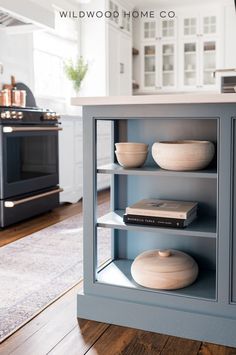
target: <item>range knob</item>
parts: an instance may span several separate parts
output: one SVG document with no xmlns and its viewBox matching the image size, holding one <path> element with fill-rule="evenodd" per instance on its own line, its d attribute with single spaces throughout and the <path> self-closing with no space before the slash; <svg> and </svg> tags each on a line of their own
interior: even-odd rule
<svg viewBox="0 0 236 355">
<path fill-rule="evenodd" d="M 17 119 L 17 112 L 16 111 L 12 111 L 11 113 L 10 111 L 10 118 L 13 119 Z"/>
<path fill-rule="evenodd" d="M 57 120 L 59 118 L 59 114 L 58 116 L 55 112 L 47 112 L 43 114 L 43 120 Z"/>
<path fill-rule="evenodd" d="M 22 120 L 24 115 L 23 116 L 23 112 L 19 111 L 18 111 L 16 115 L 18 120 Z"/>
<path fill-rule="evenodd" d="M 5 117 L 6 119 L 10 119 L 11 117 L 11 112 L 9 111 L 5 111 Z"/>
<path fill-rule="evenodd" d="M 43 120 L 51 120 L 51 113 L 47 112 L 43 114 Z"/>
<path fill-rule="evenodd" d="M 6 113 L 5 112 L 1 112 L 1 119 L 6 119 Z"/>
</svg>

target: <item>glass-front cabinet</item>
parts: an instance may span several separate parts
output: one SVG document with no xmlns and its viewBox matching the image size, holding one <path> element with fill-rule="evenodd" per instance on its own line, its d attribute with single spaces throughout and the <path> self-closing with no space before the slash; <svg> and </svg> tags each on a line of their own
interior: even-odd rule
<svg viewBox="0 0 236 355">
<path fill-rule="evenodd" d="M 109 21 L 118 28 L 123 31 L 127 32 L 128 34 L 132 32 L 132 25 L 131 16 L 129 16 L 129 10 L 123 7 L 120 3 L 113 0 L 109 0 L 107 6 L 108 10 L 112 15 L 113 16 L 109 17 Z"/>
<path fill-rule="evenodd" d="M 169 19 L 147 20 L 143 20 L 141 30 L 141 51 L 142 55 L 141 62 L 141 72 L 142 78 L 140 87 L 141 91 L 150 91 L 193 90 L 215 89 L 217 85 L 213 73 L 217 67 L 222 67 L 220 48 L 220 34 L 222 31 L 219 13 L 209 10 L 209 15 L 189 13 L 183 13 L 177 18 Z"/>
<path fill-rule="evenodd" d="M 177 70 L 176 65 L 176 45 L 175 41 L 176 35 L 176 21 L 173 19 L 159 21 L 157 24 L 155 21 L 143 21 L 143 45 L 142 43 L 143 50 L 143 79 L 142 88 L 147 91 L 152 90 L 158 91 L 159 90 L 172 90 L 176 85 L 176 74 Z"/>
<path fill-rule="evenodd" d="M 192 89 L 209 88 L 213 88 L 216 83 L 213 73 L 217 66 L 218 36 L 217 15 L 211 16 L 195 16 L 190 17 L 184 16 L 182 20 L 182 43 L 183 41 L 182 50 L 182 74 L 183 72 L 182 83 L 183 87 L 194 88 Z"/>
<path fill-rule="evenodd" d="M 160 22 L 161 28 L 160 32 L 161 34 L 161 39 L 172 38 L 176 37 L 176 28 L 175 30 L 176 25 L 176 21 L 174 19 L 171 19 L 167 20 L 163 20 Z"/>
<path fill-rule="evenodd" d="M 142 34 L 142 38 L 144 41 L 149 40 L 155 40 L 156 38 L 156 21 L 152 21 L 154 20 L 150 21 L 144 21 L 143 24 Z"/>
<path fill-rule="evenodd" d="M 144 81 L 143 85 L 145 88 L 149 88 L 151 89 L 156 87 L 156 45 L 154 44 L 147 44 L 149 45 L 144 45 L 143 51 L 144 61 Z"/>
<path fill-rule="evenodd" d="M 176 37 L 177 33 L 176 29 L 177 21 L 173 19 L 166 19 L 159 22 L 159 32 L 161 35 L 161 37 L 158 37 L 159 41 L 159 50 L 161 58 L 161 64 L 159 70 L 157 81 L 158 85 L 157 88 L 163 90 L 173 90 L 176 86 L 177 82 L 176 78 L 177 70 L 177 56 Z"/>
<path fill-rule="evenodd" d="M 203 65 L 203 85 L 214 85 L 215 83 L 215 79 L 213 75 L 213 73 L 216 68 L 216 40 L 206 40 L 208 41 L 203 41 L 201 45 L 202 45 L 203 57 L 202 55 Z"/>
<path fill-rule="evenodd" d="M 197 18 L 195 17 L 185 17 L 183 21 L 183 35 L 186 36 L 195 36 L 197 33 Z"/>
<path fill-rule="evenodd" d="M 196 86 L 197 84 L 197 45 L 196 40 L 192 42 L 188 41 L 186 42 L 185 42 L 183 46 L 184 60 L 184 68 L 183 72 L 184 78 L 184 86 Z"/>
<path fill-rule="evenodd" d="M 174 43 L 163 43 L 161 47 L 162 59 L 162 72 L 161 70 L 162 85 L 161 83 L 162 88 L 171 88 L 175 87 L 176 83 L 176 47 Z"/>
</svg>

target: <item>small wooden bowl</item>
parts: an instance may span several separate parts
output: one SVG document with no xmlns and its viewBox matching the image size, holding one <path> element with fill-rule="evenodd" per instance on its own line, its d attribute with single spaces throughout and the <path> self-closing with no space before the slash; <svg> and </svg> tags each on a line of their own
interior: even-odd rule
<svg viewBox="0 0 236 355">
<path fill-rule="evenodd" d="M 167 170 L 182 171 L 200 170 L 205 168 L 209 165 L 212 160 L 214 156 L 215 152 L 214 144 L 210 141 L 186 140 L 180 141 L 166 141 L 154 143 L 152 147 L 152 154 L 153 158 L 158 165 L 162 168 Z"/>
<path fill-rule="evenodd" d="M 198 266 L 194 259 L 187 254 L 177 250 L 157 250 L 146 251 L 136 257 L 131 266 L 131 273 L 134 280 L 139 284 L 145 287 L 156 289 L 171 290 L 183 288 L 193 283 L 196 279 L 198 275 Z"/>
<path fill-rule="evenodd" d="M 115 151 L 118 163 L 123 167 L 126 168 L 134 168 L 141 167 L 145 162 L 147 158 L 148 152 L 149 151 L 141 152 L 119 152 Z"/>
<path fill-rule="evenodd" d="M 143 143 L 129 142 L 123 142 L 121 143 L 117 143 L 115 144 L 116 150 L 116 152 L 123 153 L 128 153 L 135 152 L 133 153 L 142 152 L 147 152 L 148 150 L 148 144 Z"/>
</svg>

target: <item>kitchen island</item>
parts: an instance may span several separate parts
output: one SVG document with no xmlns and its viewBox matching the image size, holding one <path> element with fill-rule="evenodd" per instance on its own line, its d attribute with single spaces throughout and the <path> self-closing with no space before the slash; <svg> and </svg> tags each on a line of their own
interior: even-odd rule
<svg viewBox="0 0 236 355">
<path fill-rule="evenodd" d="M 72 99 L 72 104 L 83 106 L 84 196 L 84 287 L 83 294 L 78 294 L 78 317 L 204 341 L 236 347 L 236 192 L 234 185 L 236 178 L 236 94 L 188 94 L 184 95 L 162 95 L 148 96 L 76 98 Z M 112 121 L 112 137 L 113 143 L 126 141 L 147 143 L 151 147 L 154 142 L 165 140 L 209 140 L 215 144 L 216 152 L 213 162 L 207 169 L 199 171 L 169 171 L 160 169 L 155 163 L 150 152 L 146 163 L 142 168 L 125 169 L 118 166 L 113 149 L 113 160 L 107 166 L 97 166 L 97 147 L 99 138 L 96 129 L 98 122 L 107 122 Z M 171 248 L 180 250 L 189 254 L 197 261 L 199 268 L 199 276 L 193 285 L 177 290 L 164 291 L 142 287 L 133 281 L 130 270 L 131 264 L 136 256 L 146 250 Z M 123 223 L 122 216 L 126 207 L 142 199 L 152 197 L 173 200 L 197 201 L 199 205 L 199 214 L 197 220 L 184 229 L 176 229 L 137 225 L 127 225 Z M 109 174 L 112 180 L 111 195 L 111 212 L 97 219 L 97 178 L 98 174 Z M 98 237 L 99 228 L 107 228 L 111 234 L 111 259 L 101 266 L 97 266 L 98 254 Z"/>
</svg>

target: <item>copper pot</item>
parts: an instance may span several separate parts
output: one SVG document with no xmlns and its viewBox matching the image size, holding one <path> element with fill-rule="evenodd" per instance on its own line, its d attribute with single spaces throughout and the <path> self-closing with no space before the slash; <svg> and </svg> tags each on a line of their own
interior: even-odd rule
<svg viewBox="0 0 236 355">
<path fill-rule="evenodd" d="M 3 106 L 11 106 L 11 90 L 9 89 L 5 89 L 0 91 L 0 105 Z"/>
<path fill-rule="evenodd" d="M 21 90 L 13 89 L 12 92 L 12 106 L 25 107 L 26 105 L 26 92 L 25 90 Z"/>
</svg>

